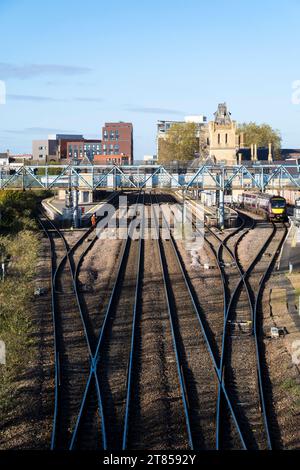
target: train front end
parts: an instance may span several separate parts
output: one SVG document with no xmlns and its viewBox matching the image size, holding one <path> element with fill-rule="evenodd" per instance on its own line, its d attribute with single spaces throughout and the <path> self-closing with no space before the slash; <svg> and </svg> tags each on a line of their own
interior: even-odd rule
<svg viewBox="0 0 300 470">
<path fill-rule="evenodd" d="M 269 210 L 269 217 L 271 220 L 284 221 L 286 220 L 287 216 L 287 209 L 286 202 L 285 198 L 277 196 L 275 196 L 270 199 Z"/>
</svg>

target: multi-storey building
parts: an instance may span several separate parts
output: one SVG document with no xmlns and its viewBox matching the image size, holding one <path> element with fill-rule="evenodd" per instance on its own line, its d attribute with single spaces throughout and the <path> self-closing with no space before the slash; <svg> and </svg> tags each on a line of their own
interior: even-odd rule
<svg viewBox="0 0 300 470">
<path fill-rule="evenodd" d="M 58 134 L 56 135 L 49 135 L 48 139 L 40 140 L 34 140 L 32 144 L 32 150 L 33 160 L 37 162 L 44 163 L 48 163 L 56 161 L 60 161 L 62 159 L 67 159 L 67 145 L 69 141 L 80 142 L 84 140 L 83 135 L 74 135 Z"/>
<path fill-rule="evenodd" d="M 49 141 L 48 139 L 46 140 L 34 140 L 32 143 L 32 148 L 33 160 L 37 162 L 44 163 L 48 162 L 49 160 Z"/>
<path fill-rule="evenodd" d="M 119 155 L 127 157 L 129 165 L 133 163 L 133 128 L 132 123 L 121 122 L 115 123 L 105 123 L 105 125 L 102 129 L 102 155 Z"/>
<path fill-rule="evenodd" d="M 58 158 L 59 160 L 68 159 L 68 150 L 67 148 L 70 141 L 79 143 L 84 141 L 84 139 L 83 135 L 75 135 L 69 134 L 71 135 L 63 134 L 57 134 L 57 135 L 53 137 L 56 137 L 57 147 L 57 152 Z"/>
<path fill-rule="evenodd" d="M 72 161 L 77 160 L 81 161 L 85 159 L 92 163 L 96 155 L 99 155 L 98 161 L 102 161 L 108 164 L 114 163 L 123 164 L 132 164 L 133 160 L 133 127 L 131 123 L 117 122 L 119 123 L 106 123 L 102 130 L 102 140 L 98 139 L 85 139 L 83 135 L 71 135 L 63 134 L 51 135 L 45 140 L 35 140 L 32 145 L 33 153 L 33 160 L 41 163 L 49 163 L 55 161 Z"/>
<path fill-rule="evenodd" d="M 81 160 L 85 159 L 89 162 L 93 162 L 95 155 L 102 153 L 102 140 L 94 140 L 84 139 L 81 141 L 72 141 L 67 143 L 67 158 L 72 161 L 77 160 Z"/>
</svg>

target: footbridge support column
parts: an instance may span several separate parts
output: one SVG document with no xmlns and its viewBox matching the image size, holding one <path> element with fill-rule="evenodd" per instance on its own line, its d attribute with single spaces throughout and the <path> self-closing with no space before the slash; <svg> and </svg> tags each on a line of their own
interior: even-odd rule
<svg viewBox="0 0 300 470">
<path fill-rule="evenodd" d="M 224 203 L 225 183 L 225 170 L 223 167 L 222 170 L 218 176 L 219 188 L 217 191 L 217 195 L 218 207 L 217 212 L 218 210 L 218 223 L 220 230 L 224 230 L 225 226 L 225 210 Z"/>
<path fill-rule="evenodd" d="M 218 212 L 219 228 L 222 230 L 224 230 L 225 226 L 225 216 L 224 197 L 224 190 L 222 189 L 223 190 L 219 190 L 219 199 Z"/>
</svg>

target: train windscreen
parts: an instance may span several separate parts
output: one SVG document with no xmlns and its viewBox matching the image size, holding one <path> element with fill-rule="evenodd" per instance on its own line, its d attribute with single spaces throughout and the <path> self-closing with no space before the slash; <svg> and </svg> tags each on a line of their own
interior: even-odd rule
<svg viewBox="0 0 300 470">
<path fill-rule="evenodd" d="M 272 208 L 285 208 L 286 204 L 286 203 L 285 199 L 272 199 L 271 204 Z"/>
</svg>

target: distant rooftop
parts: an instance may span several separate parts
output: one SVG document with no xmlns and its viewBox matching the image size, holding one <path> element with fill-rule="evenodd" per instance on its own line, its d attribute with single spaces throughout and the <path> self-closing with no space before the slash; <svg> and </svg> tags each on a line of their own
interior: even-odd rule
<svg viewBox="0 0 300 470">
<path fill-rule="evenodd" d="M 53 135 L 48 135 L 48 139 L 51 140 L 62 140 L 60 139 L 67 140 L 71 140 L 82 139 L 84 138 L 82 134 L 55 134 Z"/>
</svg>

